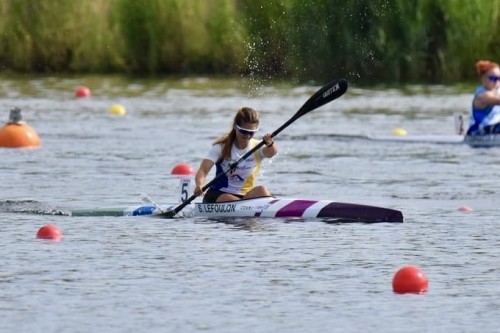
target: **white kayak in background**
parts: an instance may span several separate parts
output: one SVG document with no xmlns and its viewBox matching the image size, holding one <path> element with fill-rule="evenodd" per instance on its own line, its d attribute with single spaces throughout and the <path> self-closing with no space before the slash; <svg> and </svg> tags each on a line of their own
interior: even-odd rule
<svg viewBox="0 0 500 333">
<path fill-rule="evenodd" d="M 379 142 L 396 142 L 419 143 L 448 144 L 466 144 L 473 148 L 490 147 L 500 147 L 500 133 L 498 134 L 468 135 L 450 134 L 452 135 L 441 135 L 437 134 L 433 135 L 407 135 L 403 136 L 385 135 L 356 135 L 338 134 L 326 135 L 328 136 L 343 139 L 347 139 L 351 138 L 356 139 L 362 139 Z"/>
<path fill-rule="evenodd" d="M 440 134 L 408 135 L 404 129 L 395 129 L 393 135 L 373 135 L 369 134 L 365 135 L 339 134 L 316 134 L 316 136 L 324 136 L 347 140 L 352 139 L 358 139 L 381 142 L 397 142 L 420 143 L 449 144 L 466 144 L 473 148 L 490 147 L 500 147 L 500 133 L 473 135 L 466 135 L 464 127 L 464 117 L 460 115 L 455 115 L 455 134 Z"/>
<path fill-rule="evenodd" d="M 376 141 L 397 142 L 404 142 L 427 143 L 450 144 L 464 144 L 464 135 L 407 135 L 403 136 L 385 135 L 379 135 L 377 136 L 367 136 L 368 140 Z"/>
</svg>

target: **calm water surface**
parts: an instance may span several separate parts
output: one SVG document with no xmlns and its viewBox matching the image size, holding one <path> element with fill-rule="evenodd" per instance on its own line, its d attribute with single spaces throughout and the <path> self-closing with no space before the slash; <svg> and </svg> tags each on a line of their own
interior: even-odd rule
<svg viewBox="0 0 500 333">
<path fill-rule="evenodd" d="M 169 175 L 173 166 L 184 161 L 196 167 L 207 151 L 213 138 L 229 129 L 236 108 L 247 105 L 261 109 L 262 133 L 273 131 L 290 118 L 319 86 L 258 85 L 242 80 L 187 79 L 171 80 L 129 80 L 117 77 L 50 78 L 2 78 L 0 84 L 0 118 L 6 121 L 11 107 L 21 107 L 24 119 L 41 135 L 41 149 L 0 149 L 0 213 L 2 244 L 0 248 L 0 331 L 7 332 L 380 332 L 497 332 L 500 313 L 500 230 L 498 226 L 500 149 L 473 149 L 461 144 L 396 143 L 334 137 L 330 134 L 365 135 L 389 135 L 395 127 L 403 127 L 411 134 L 454 134 L 453 114 L 467 114 L 471 94 L 456 87 L 434 87 L 432 93 L 422 88 L 369 90 L 351 87 L 345 96 L 297 120 L 277 138 L 281 154 L 265 165 L 261 180 L 278 196 L 331 200 L 375 205 L 402 210 L 406 218 L 404 224 L 332 224 L 311 220 L 251 219 L 228 223 L 199 219 L 158 220 L 153 218 L 79 217 L 46 214 L 85 208 L 127 207 L 141 203 L 138 193 L 145 192 L 160 204 L 177 202 L 178 180 Z M 429 292 L 423 295 L 397 295 L 392 292 L 392 278 L 397 270 L 408 263 L 423 268 L 430 281 Z M 59 244 L 35 239 L 37 229 L 49 222 L 60 226 L 65 236 Z M 91 87 L 94 97 L 75 101 L 72 91 L 81 84 Z M 123 117 L 111 115 L 107 109 L 117 102 L 126 107 L 128 113 Z M 457 209 L 465 204 L 474 210 L 467 214 Z"/>
</svg>

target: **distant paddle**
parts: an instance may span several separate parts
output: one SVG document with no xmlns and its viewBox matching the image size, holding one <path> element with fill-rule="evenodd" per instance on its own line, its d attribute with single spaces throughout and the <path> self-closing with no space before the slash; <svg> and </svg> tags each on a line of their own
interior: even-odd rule
<svg viewBox="0 0 500 333">
<path fill-rule="evenodd" d="M 337 79 L 325 85 L 310 97 L 298 111 L 285 123 L 270 135 L 274 137 L 299 118 L 308 113 L 342 96 L 347 91 L 348 85 L 347 81 L 344 79 Z M 236 168 L 240 163 L 251 155 L 257 150 L 265 144 L 263 140 L 244 155 L 237 161 L 231 164 L 227 170 L 218 174 L 213 180 L 208 183 L 202 188 L 203 192 L 210 188 L 216 181 L 230 171 Z M 185 207 L 193 201 L 197 196 L 194 194 L 174 209 L 158 214 L 154 215 L 155 217 L 166 218 L 172 218 Z"/>
</svg>

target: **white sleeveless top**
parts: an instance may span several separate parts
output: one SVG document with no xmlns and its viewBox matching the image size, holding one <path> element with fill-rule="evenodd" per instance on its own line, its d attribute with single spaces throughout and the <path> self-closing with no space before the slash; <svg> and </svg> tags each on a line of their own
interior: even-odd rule
<svg viewBox="0 0 500 333">
<path fill-rule="evenodd" d="M 234 194 L 244 195 L 253 188 L 261 166 L 261 160 L 266 157 L 262 154 L 262 150 L 265 146 L 263 145 L 262 147 L 242 161 L 239 164 L 235 170 L 229 172 L 217 180 L 211 187 L 211 188 L 220 190 L 221 191 Z M 216 166 L 216 176 L 225 171 L 228 170 L 230 165 L 238 160 L 254 147 L 258 144 L 258 140 L 252 138 L 246 149 L 239 149 L 233 144 L 231 151 L 231 160 L 221 160 L 222 148 L 222 144 L 217 144 L 213 145 L 206 158 L 214 162 Z"/>
</svg>

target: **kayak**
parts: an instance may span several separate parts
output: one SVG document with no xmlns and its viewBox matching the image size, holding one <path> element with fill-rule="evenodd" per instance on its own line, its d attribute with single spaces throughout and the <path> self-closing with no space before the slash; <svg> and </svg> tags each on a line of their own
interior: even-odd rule
<svg viewBox="0 0 500 333">
<path fill-rule="evenodd" d="M 450 144 L 464 144 L 464 135 L 407 135 L 403 136 L 389 135 L 360 135 L 338 134 L 328 134 L 327 136 L 333 137 L 339 139 L 358 139 L 381 142 L 400 142 L 423 143 Z"/>
<path fill-rule="evenodd" d="M 373 141 L 390 142 L 401 142 L 422 143 L 445 144 L 466 144 L 473 148 L 490 147 L 500 147 L 500 133 L 473 135 L 466 135 L 464 127 L 464 117 L 461 115 L 455 115 L 455 134 L 443 135 L 439 134 L 419 135 L 406 135 L 406 131 L 404 135 L 362 135 L 340 134 L 328 134 L 325 136 L 333 137 L 339 139 L 361 139 Z"/>
<path fill-rule="evenodd" d="M 494 134 L 473 135 L 469 135 L 465 136 L 464 141 L 464 142 L 468 144 L 469 146 L 478 148 L 483 147 L 500 147 L 500 133 L 499 133 Z"/>
<path fill-rule="evenodd" d="M 466 144 L 473 148 L 490 147 L 500 147 L 500 134 L 468 135 L 461 135 L 457 134 L 453 135 L 441 135 L 437 134 L 433 135 L 407 135 L 403 136 L 387 135 L 361 135 L 339 134 L 325 134 L 324 136 L 342 140 L 349 140 L 356 139 L 380 142 L 394 142 L 421 143 L 444 144 Z"/>
<path fill-rule="evenodd" d="M 227 218 L 311 218 L 343 222 L 364 222 L 368 223 L 379 222 L 403 222 L 403 215 L 399 210 L 359 204 L 338 202 L 326 200 L 315 200 L 288 198 L 262 197 L 236 201 L 216 203 L 193 203 L 187 206 L 179 213 L 179 217 Z M 76 210 L 71 212 L 72 216 L 154 216 L 173 209 L 178 205 L 167 205 L 161 206 L 154 204 L 144 204 L 129 207 L 125 209 L 102 209 Z"/>
<path fill-rule="evenodd" d="M 500 134 L 484 134 L 482 135 L 420 135 L 402 136 L 398 137 L 394 136 L 378 136 L 370 137 L 371 140 L 378 141 L 386 141 L 409 142 L 448 144 L 466 144 L 473 148 L 490 147 L 500 147 Z"/>
<path fill-rule="evenodd" d="M 369 137 L 370 140 L 377 141 L 411 142 L 446 144 L 466 144 L 473 148 L 490 147 L 500 147 L 500 134 L 485 134 L 481 135 L 422 135 L 400 136 L 375 136 Z"/>
</svg>

